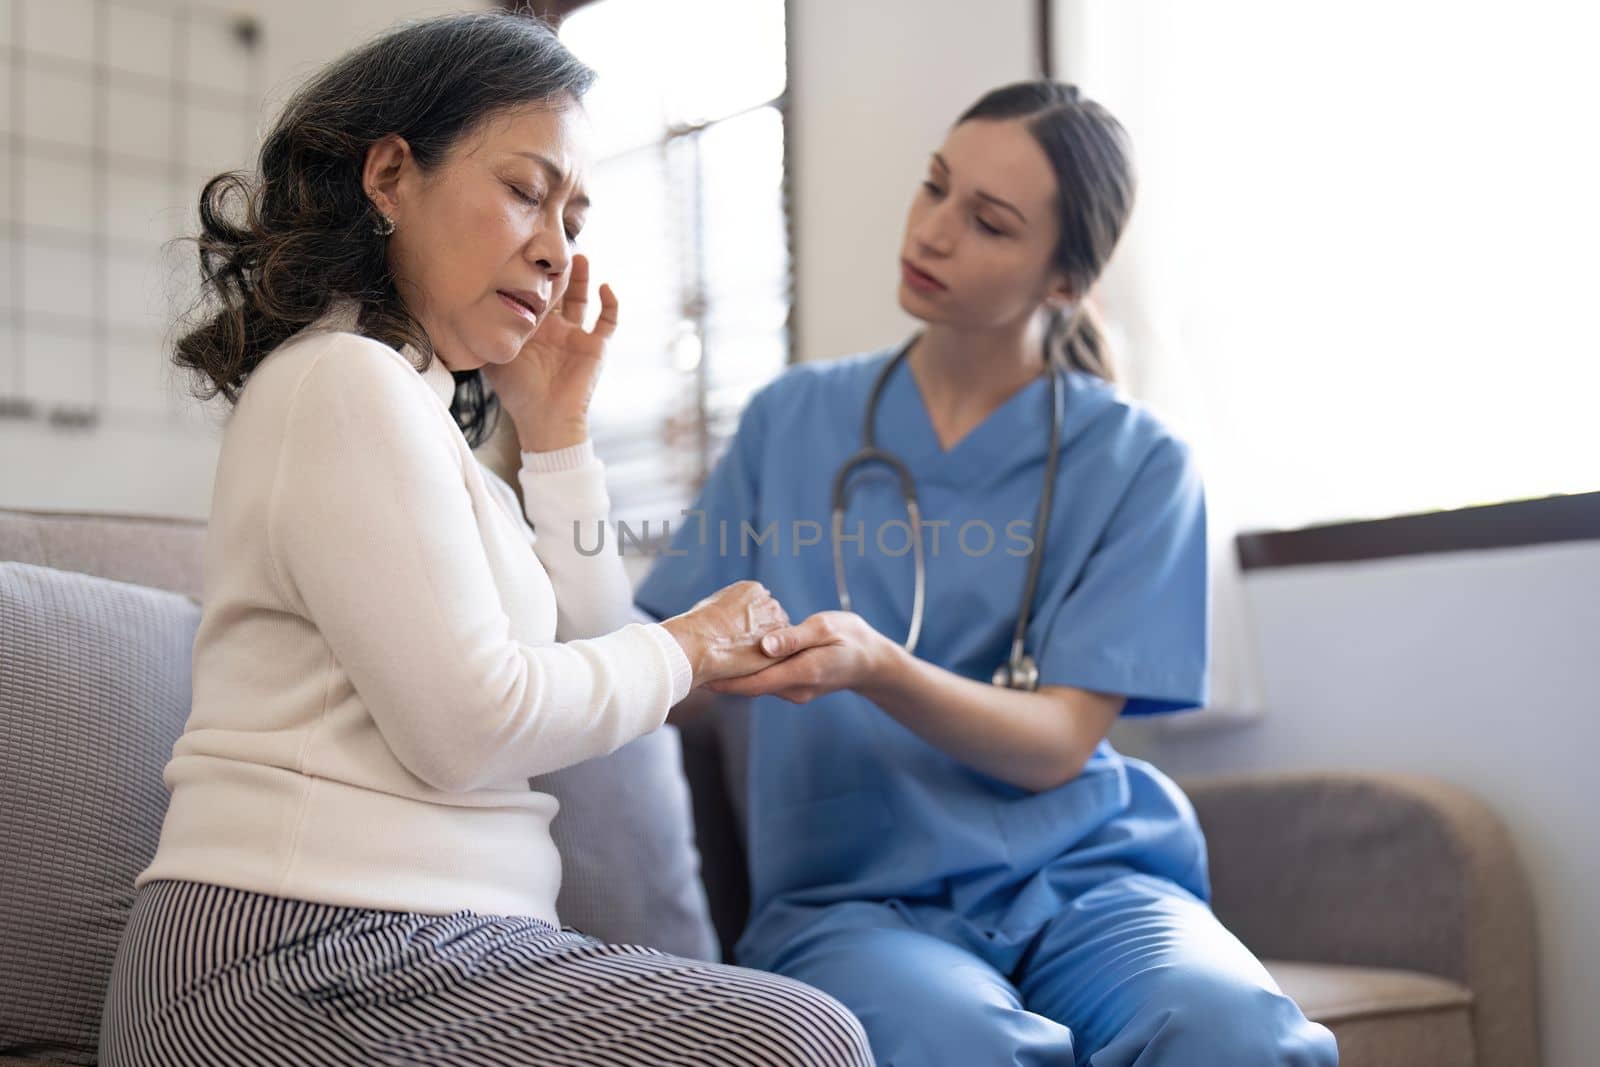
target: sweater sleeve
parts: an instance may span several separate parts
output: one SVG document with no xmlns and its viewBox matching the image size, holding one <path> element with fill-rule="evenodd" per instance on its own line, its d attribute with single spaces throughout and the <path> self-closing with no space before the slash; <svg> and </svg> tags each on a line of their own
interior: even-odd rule
<svg viewBox="0 0 1600 1067">
<path fill-rule="evenodd" d="M 572 640 L 610 632 L 636 622 L 631 585 L 624 568 L 615 530 L 609 525 L 610 505 L 603 464 L 596 457 L 591 440 L 569 448 L 543 453 L 523 452 L 519 475 L 527 519 L 537 535 L 535 549 L 555 589 L 558 608 L 557 639 Z M 652 626 L 674 667 L 674 690 L 686 696 L 692 671 L 683 649 L 660 626 Z"/>
<path fill-rule="evenodd" d="M 609 752 L 660 725 L 675 699 L 675 666 L 652 628 L 632 624 L 591 639 L 534 647 L 515 640 L 482 545 L 464 475 L 465 449 L 453 447 L 449 416 L 409 367 L 379 342 L 340 333 L 326 339 L 292 388 L 268 507 L 267 530 L 275 577 L 287 602 L 317 627 L 398 760 L 422 781 L 441 790 L 459 792 L 526 778 Z"/>
</svg>

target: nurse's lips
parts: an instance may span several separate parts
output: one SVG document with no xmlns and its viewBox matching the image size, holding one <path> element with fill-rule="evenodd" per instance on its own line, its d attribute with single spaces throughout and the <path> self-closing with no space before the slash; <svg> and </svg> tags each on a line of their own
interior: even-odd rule
<svg viewBox="0 0 1600 1067">
<path fill-rule="evenodd" d="M 930 274 L 916 267 L 908 259 L 902 259 L 902 277 L 905 284 L 916 291 L 930 293 L 942 291 L 949 287 Z"/>
</svg>

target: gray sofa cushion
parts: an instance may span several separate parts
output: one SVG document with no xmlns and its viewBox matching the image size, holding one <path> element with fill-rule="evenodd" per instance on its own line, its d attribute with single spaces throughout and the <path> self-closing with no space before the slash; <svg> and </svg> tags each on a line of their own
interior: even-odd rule
<svg viewBox="0 0 1600 1067">
<path fill-rule="evenodd" d="M 132 880 L 154 854 L 167 801 L 161 773 L 189 712 L 190 654 L 200 611 L 182 595 L 19 563 L 0 562 L 0 901 L 0 1053 L 30 1054 L 68 1063 L 93 1063 L 104 990 L 133 894 Z"/>
<path fill-rule="evenodd" d="M 717 960 L 720 955 L 699 873 L 699 857 L 693 839 L 689 792 L 683 775 L 679 737 L 675 728 L 667 727 L 633 741 L 612 754 L 533 779 L 532 787 L 556 796 L 562 808 L 552 825 L 552 834 L 563 859 L 563 882 L 556 906 L 562 921 L 606 942 L 647 945 L 690 958 Z"/>
</svg>

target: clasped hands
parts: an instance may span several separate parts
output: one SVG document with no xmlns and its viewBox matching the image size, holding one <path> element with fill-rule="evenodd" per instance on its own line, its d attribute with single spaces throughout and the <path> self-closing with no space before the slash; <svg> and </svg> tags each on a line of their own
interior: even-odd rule
<svg viewBox="0 0 1600 1067">
<path fill-rule="evenodd" d="M 836 690 L 869 688 L 890 669 L 901 650 L 851 611 L 821 611 L 793 625 L 781 605 L 760 582 L 742 581 L 725 588 L 662 624 L 684 649 L 694 671 L 694 684 L 718 693 L 742 696 L 774 695 L 795 703 L 804 703 Z"/>
</svg>

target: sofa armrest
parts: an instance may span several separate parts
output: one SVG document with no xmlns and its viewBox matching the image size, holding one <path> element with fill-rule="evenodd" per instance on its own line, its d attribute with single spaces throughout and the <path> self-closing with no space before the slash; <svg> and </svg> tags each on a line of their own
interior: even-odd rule
<svg viewBox="0 0 1600 1067">
<path fill-rule="evenodd" d="M 1449 977 L 1469 987 L 1474 997 L 1474 1029 L 1480 1064 L 1539 1062 L 1536 1008 L 1536 945 L 1531 893 L 1503 825 L 1478 801 L 1459 787 L 1414 776 L 1345 773 L 1261 775 L 1186 780 L 1181 783 L 1194 804 L 1208 841 L 1215 913 L 1256 953 L 1267 958 L 1402 969 Z"/>
</svg>

